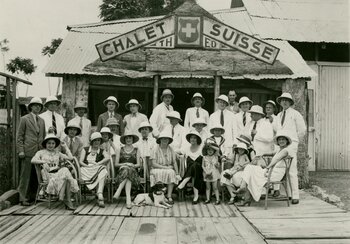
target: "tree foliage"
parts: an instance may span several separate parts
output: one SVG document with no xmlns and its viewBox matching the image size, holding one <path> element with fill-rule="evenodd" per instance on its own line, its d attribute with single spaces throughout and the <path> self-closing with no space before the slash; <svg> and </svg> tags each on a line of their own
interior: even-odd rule
<svg viewBox="0 0 350 244">
<path fill-rule="evenodd" d="M 42 48 L 42 55 L 46 56 L 47 54 L 49 57 L 54 54 L 61 43 L 63 39 L 62 38 L 58 38 L 56 39 L 52 39 L 51 44 L 50 46 L 46 46 Z"/>
<path fill-rule="evenodd" d="M 26 58 L 17 57 L 14 59 L 10 60 L 10 61 L 7 65 L 7 70 L 11 72 L 12 73 L 17 73 L 21 72 L 25 75 L 29 75 L 35 72 L 37 66 L 34 65 L 32 59 Z"/>
</svg>

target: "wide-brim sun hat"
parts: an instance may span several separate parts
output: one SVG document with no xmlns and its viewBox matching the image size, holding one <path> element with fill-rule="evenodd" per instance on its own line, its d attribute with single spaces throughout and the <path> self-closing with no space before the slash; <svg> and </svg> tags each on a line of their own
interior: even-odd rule
<svg viewBox="0 0 350 244">
<path fill-rule="evenodd" d="M 140 138 L 136 135 L 130 132 L 126 132 L 123 136 L 120 137 L 120 142 L 125 145 L 126 143 L 125 141 L 126 137 L 132 137 L 133 139 L 133 144 L 137 142 L 139 139 Z"/>
<path fill-rule="evenodd" d="M 32 111 L 31 106 L 35 104 L 40 105 L 41 107 L 40 111 L 42 111 L 43 107 L 43 105 L 42 101 L 40 97 L 33 97 L 30 101 L 28 105 L 28 111 L 32 112 L 30 111 Z"/>
<path fill-rule="evenodd" d="M 251 140 L 251 139 L 250 135 L 241 135 L 238 137 L 236 137 L 237 140 L 246 144 L 251 145 L 252 145 Z"/>
<path fill-rule="evenodd" d="M 236 150 L 240 148 L 240 149 L 244 149 L 246 152 L 247 154 L 248 152 L 247 145 L 244 143 L 238 143 L 235 149 Z"/>
<path fill-rule="evenodd" d="M 253 105 L 249 111 L 248 109 L 248 113 L 254 113 L 259 114 L 263 116 L 265 116 L 265 114 L 262 107 L 258 105 Z"/>
<path fill-rule="evenodd" d="M 45 108 L 49 103 L 53 102 L 57 102 L 59 106 L 61 103 L 61 101 L 56 98 L 58 97 L 54 96 L 48 96 L 46 99 L 45 103 L 44 104 Z"/>
<path fill-rule="evenodd" d="M 97 132 L 93 132 L 90 137 L 90 143 L 97 139 L 103 140 L 102 139 L 102 137 L 101 133 Z"/>
<path fill-rule="evenodd" d="M 117 119 L 113 117 L 112 118 L 108 118 L 106 122 L 106 126 L 108 127 L 109 126 L 120 126 L 120 125 Z"/>
<path fill-rule="evenodd" d="M 116 97 L 112 96 L 110 96 L 104 100 L 103 103 L 105 107 L 107 106 L 107 102 L 110 101 L 112 101 L 116 103 L 116 109 L 119 108 L 119 103 Z"/>
<path fill-rule="evenodd" d="M 166 116 L 169 120 L 170 118 L 179 120 L 181 122 L 182 120 L 180 116 L 179 112 L 175 111 L 170 111 L 172 112 L 169 112 Z"/>
<path fill-rule="evenodd" d="M 205 126 L 207 126 L 207 124 L 204 119 L 205 118 L 200 117 L 198 118 L 196 118 L 193 123 L 192 126 L 193 127 L 196 125 L 201 124 Z"/>
<path fill-rule="evenodd" d="M 207 155 L 207 151 L 209 148 L 213 149 L 216 153 L 219 152 L 220 148 L 219 147 L 214 140 L 208 139 L 207 139 L 204 146 L 202 150 L 202 155 L 205 156 Z"/>
<path fill-rule="evenodd" d="M 77 134 L 75 135 L 80 135 L 81 133 L 81 129 L 79 125 L 80 124 L 78 124 L 73 121 L 69 121 L 65 129 L 64 130 L 65 134 L 69 135 L 68 134 L 68 132 L 70 128 L 74 128 L 77 129 Z"/>
<path fill-rule="evenodd" d="M 277 103 L 281 104 L 281 99 L 283 98 L 287 99 L 291 101 L 291 105 L 295 104 L 294 103 L 294 101 L 291 94 L 286 92 L 287 93 L 284 93 L 276 99 L 277 101 Z"/>
<path fill-rule="evenodd" d="M 213 134 L 214 134 L 214 130 L 217 129 L 218 129 L 222 130 L 222 134 L 226 133 L 225 132 L 225 128 L 220 124 L 219 124 L 212 126 L 210 129 L 210 133 Z"/>
<path fill-rule="evenodd" d="M 144 128 L 149 128 L 150 132 L 154 131 L 153 130 L 153 128 L 148 121 L 144 121 L 142 122 L 141 122 L 139 126 L 138 130 L 141 134 L 141 129 Z"/>
<path fill-rule="evenodd" d="M 201 93 L 195 93 L 191 99 L 191 103 L 193 106 L 193 100 L 196 98 L 200 98 L 202 101 L 202 107 L 205 103 L 205 99 L 202 95 Z"/>
<path fill-rule="evenodd" d="M 56 149 L 61 143 L 60 139 L 54 134 L 50 133 L 48 134 L 47 134 L 45 138 L 42 142 L 42 147 L 45 148 L 46 148 L 46 145 L 49 140 L 54 140 L 56 144 L 55 147 Z"/>
<path fill-rule="evenodd" d="M 102 133 L 108 133 L 110 139 L 113 138 L 113 134 L 110 129 L 111 128 L 106 127 L 102 127 L 104 128 L 101 128 L 100 132 L 102 136 Z"/>
<path fill-rule="evenodd" d="M 239 108 L 241 104 L 245 102 L 249 102 L 251 107 L 253 105 L 253 101 L 251 101 L 248 97 L 244 96 L 240 98 L 238 105 Z"/>
<path fill-rule="evenodd" d="M 129 110 L 130 110 L 130 105 L 135 104 L 133 105 L 138 105 L 139 106 L 139 110 L 143 109 L 142 108 L 142 105 L 137 101 L 139 100 L 134 99 L 130 99 L 129 101 L 125 106 L 126 109 Z"/>
<path fill-rule="evenodd" d="M 173 139 L 170 132 L 166 131 L 162 131 L 159 135 L 156 141 L 157 144 L 160 144 L 160 140 L 163 138 L 165 138 L 169 139 L 169 144 L 171 144 L 173 140 Z"/>
<path fill-rule="evenodd" d="M 164 89 L 160 98 L 162 101 L 163 99 L 163 97 L 167 95 L 168 95 L 172 96 L 172 100 L 173 100 L 175 96 L 174 95 L 170 89 L 165 89 L 165 91 Z"/>
<path fill-rule="evenodd" d="M 195 130 L 191 130 L 190 132 L 186 134 L 186 139 L 189 143 L 190 141 L 191 136 L 196 136 L 197 140 L 197 143 L 200 144 L 202 143 L 202 140 L 200 134 Z"/>
<path fill-rule="evenodd" d="M 217 104 L 219 100 L 226 102 L 227 106 L 229 105 L 229 101 L 227 96 L 223 94 L 221 95 L 215 99 L 215 101 Z"/>
<path fill-rule="evenodd" d="M 278 131 L 276 134 L 275 138 L 274 136 L 274 142 L 277 146 L 278 145 L 278 141 L 277 143 L 279 137 L 283 137 L 287 139 L 288 143 L 288 145 L 292 144 L 292 141 L 290 137 L 288 132 L 284 131 Z"/>
<path fill-rule="evenodd" d="M 87 105 L 83 102 L 79 102 L 75 104 L 77 105 L 74 106 L 74 109 L 75 113 L 77 109 L 81 108 L 85 109 L 86 112 L 87 110 Z"/>
</svg>

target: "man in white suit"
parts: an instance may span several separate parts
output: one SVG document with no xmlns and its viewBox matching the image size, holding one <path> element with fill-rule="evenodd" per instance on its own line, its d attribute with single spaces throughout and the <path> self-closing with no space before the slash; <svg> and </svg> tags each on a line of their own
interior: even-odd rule
<svg viewBox="0 0 350 244">
<path fill-rule="evenodd" d="M 44 121 L 45 123 L 45 130 L 46 134 L 51 133 L 55 134 L 58 138 L 63 139 L 64 135 L 65 137 L 64 131 L 65 127 L 65 123 L 63 118 L 62 115 L 61 115 L 57 113 L 59 106 L 62 103 L 54 96 L 48 96 L 46 100 L 44 105 L 47 109 L 47 111 L 39 115 Z"/>
</svg>

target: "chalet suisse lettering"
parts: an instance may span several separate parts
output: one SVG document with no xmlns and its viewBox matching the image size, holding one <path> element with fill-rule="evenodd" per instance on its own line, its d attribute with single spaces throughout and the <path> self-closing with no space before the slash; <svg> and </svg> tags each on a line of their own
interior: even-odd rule
<svg viewBox="0 0 350 244">
<path fill-rule="evenodd" d="M 272 65 L 278 55 L 279 49 L 267 43 L 257 39 L 253 37 L 242 32 L 213 20 L 204 17 L 204 26 L 203 30 L 204 34 L 228 46 L 239 50 L 260 60 L 268 63 Z"/>
<path fill-rule="evenodd" d="M 105 61 L 122 54 L 146 45 L 152 43 L 169 35 L 174 34 L 174 17 L 169 17 L 169 18 L 161 20 L 145 26 L 139 28 L 135 30 L 95 45 L 102 61 Z"/>
</svg>

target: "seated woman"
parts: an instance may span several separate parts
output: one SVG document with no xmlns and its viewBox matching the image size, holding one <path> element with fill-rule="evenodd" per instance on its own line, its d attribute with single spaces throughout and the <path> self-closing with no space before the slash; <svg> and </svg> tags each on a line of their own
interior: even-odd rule
<svg viewBox="0 0 350 244">
<path fill-rule="evenodd" d="M 258 165 L 247 165 L 244 170 L 242 177 L 243 179 L 239 189 L 234 193 L 246 192 L 245 197 L 245 201 L 240 205 L 250 205 L 252 197 L 255 201 L 259 201 L 260 198 L 265 185 L 268 179 L 269 170 L 274 167 L 270 177 L 270 181 L 280 181 L 285 174 L 286 168 L 285 162 L 282 160 L 286 157 L 289 156 L 293 157 L 293 153 L 290 149 L 291 139 L 286 132 L 280 130 L 277 134 L 274 139 L 274 143 L 280 147 L 279 151 L 275 154 L 270 163 L 265 169 Z"/>
<path fill-rule="evenodd" d="M 109 154 L 104 150 L 100 148 L 102 140 L 102 135 L 98 132 L 93 132 L 90 138 L 90 147 L 87 147 L 82 150 L 80 158 L 81 172 L 81 177 L 86 183 L 87 188 L 90 190 L 97 188 L 98 206 L 103 208 L 105 207 L 104 203 L 103 192 L 105 183 L 105 179 L 107 174 L 106 166 L 110 159 Z"/>
<path fill-rule="evenodd" d="M 126 206 L 129 210 L 131 207 L 131 189 L 133 186 L 136 190 L 140 183 L 140 179 L 137 170 L 140 166 L 140 150 L 132 145 L 139 140 L 138 135 L 131 134 L 130 132 L 126 132 L 123 136 L 121 136 L 120 140 L 125 146 L 121 147 L 119 151 L 117 149 L 116 156 L 115 167 L 119 169 L 117 175 L 117 180 L 118 188 L 113 197 L 115 199 L 119 199 L 121 192 L 125 187 L 126 199 Z"/>
<path fill-rule="evenodd" d="M 54 134 L 48 134 L 42 143 L 43 149 L 37 152 L 31 161 L 34 164 L 41 164 L 43 169 L 42 174 L 43 179 L 49 181 L 46 190 L 47 194 L 59 195 L 59 200 L 63 201 L 66 207 L 66 209 L 73 210 L 75 209 L 71 201 L 71 192 L 75 193 L 79 191 L 79 188 L 76 180 L 72 176 L 68 168 L 64 167 L 61 161 L 68 160 L 72 160 L 73 156 L 65 143 L 60 141 Z M 65 148 L 67 155 L 63 154 L 55 149 L 60 145 Z"/>
<path fill-rule="evenodd" d="M 204 188 L 203 174 L 202 163 L 202 145 L 201 147 L 202 140 L 199 133 L 197 131 L 193 130 L 186 135 L 186 140 L 191 144 L 184 149 L 184 153 L 187 165 L 185 175 L 184 173 L 184 178 L 177 188 L 181 191 L 192 178 L 192 184 L 194 193 L 194 197 L 192 203 L 193 204 L 198 204 L 199 191 Z"/>
<path fill-rule="evenodd" d="M 154 149 L 151 155 L 151 161 L 150 180 L 151 188 L 155 183 L 160 182 L 167 185 L 167 196 L 169 204 L 173 204 L 172 193 L 174 185 L 178 183 L 181 178 L 178 173 L 178 167 L 176 161 L 176 154 L 172 148 L 169 144 L 173 141 L 171 134 L 166 130 L 161 132 L 157 140 L 156 139 L 157 145 Z"/>
</svg>

